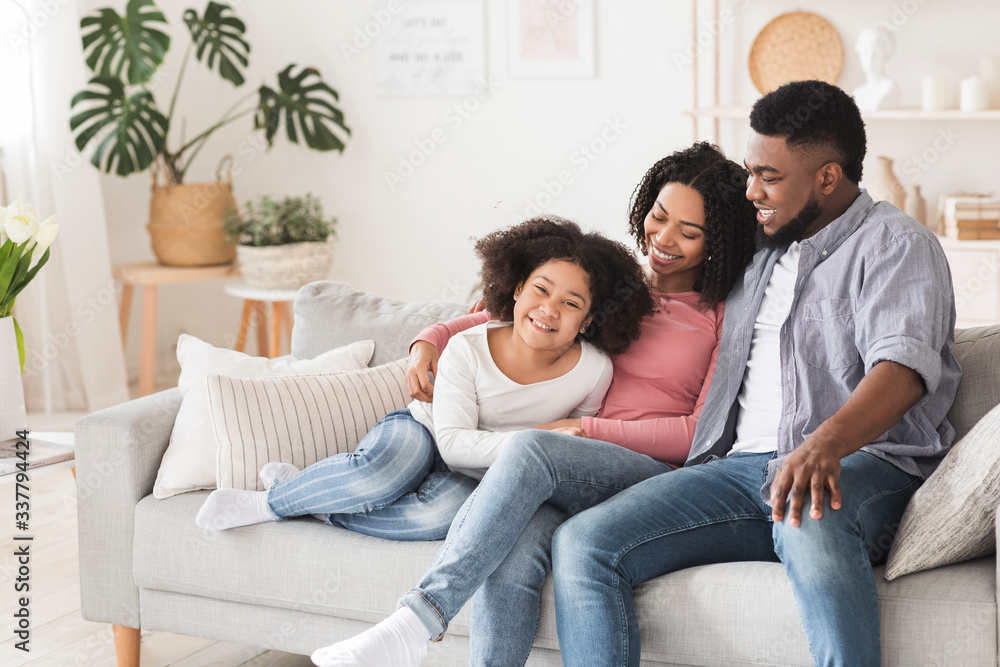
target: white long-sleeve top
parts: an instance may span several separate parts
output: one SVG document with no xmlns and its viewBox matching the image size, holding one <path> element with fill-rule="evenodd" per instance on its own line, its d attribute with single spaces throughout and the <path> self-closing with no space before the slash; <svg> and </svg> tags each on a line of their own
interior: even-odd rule
<svg viewBox="0 0 1000 667">
<path fill-rule="evenodd" d="M 593 416 L 598 412 L 612 379 L 612 362 L 606 355 L 590 344 L 583 342 L 580 358 L 574 368 L 557 378 L 525 385 L 513 381 L 500 371 L 490 354 L 486 329 L 503 324 L 491 322 L 471 328 L 452 337 L 439 360 L 432 404 L 415 400 L 408 406 L 413 417 L 433 433 L 442 458 L 452 470 L 480 480 L 499 455 L 514 431 L 529 429 L 540 424 L 566 418 Z"/>
</svg>

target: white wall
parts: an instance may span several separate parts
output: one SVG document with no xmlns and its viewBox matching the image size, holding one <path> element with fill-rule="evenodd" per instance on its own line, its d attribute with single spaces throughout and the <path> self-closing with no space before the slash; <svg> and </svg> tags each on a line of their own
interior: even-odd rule
<svg viewBox="0 0 1000 667">
<path fill-rule="evenodd" d="M 683 0 L 602 0 L 596 7 L 598 76 L 583 81 L 509 79 L 505 71 L 505 0 L 486 0 L 487 76 L 499 86 L 458 128 L 444 121 L 444 114 L 463 98 L 389 98 L 376 95 L 376 46 L 369 46 L 349 63 L 340 49 L 386 0 L 297 0 L 291 3 L 245 0 L 236 4 L 254 50 L 247 88 L 269 81 L 289 62 L 315 65 L 338 92 L 353 135 L 343 155 L 315 153 L 279 138 L 271 153 L 252 155 L 251 120 L 235 123 L 213 138 L 189 173 L 189 182 L 206 179 L 223 153 L 234 153 L 241 171 L 234 182 L 238 202 L 264 193 L 321 195 L 328 213 L 339 217 L 339 244 L 331 277 L 360 288 L 406 299 L 454 298 L 464 292 L 476 270 L 469 239 L 511 222 L 531 201 L 546 200 L 545 184 L 567 169 L 573 180 L 546 208 L 623 240 L 628 197 L 652 161 L 691 141 L 691 121 L 680 112 L 690 105 L 690 69 L 676 57 L 689 51 L 690 4 Z M 812 9 L 831 19 L 845 41 L 846 64 L 839 84 L 849 90 L 864 79 L 852 50 L 857 31 L 882 19 L 892 20 L 894 6 L 906 17 L 898 32 L 899 46 L 888 70 L 900 80 L 904 106 L 918 105 L 920 76 L 930 72 L 950 74 L 954 80 L 974 72 L 984 44 L 1000 54 L 1000 3 L 990 0 L 943 2 L 846 0 L 834 6 L 778 0 L 721 0 L 736 17 L 719 31 L 723 52 L 723 103 L 751 103 L 756 97 L 745 64 L 752 38 L 768 20 L 785 11 Z M 932 146 L 939 132 L 951 130 L 959 137 L 919 179 L 930 199 L 945 189 L 997 189 L 999 125 L 966 122 L 907 124 L 879 122 L 869 125 L 869 154 L 895 156 L 899 178 L 910 184 L 901 163 Z M 220 345 L 231 341 L 241 305 L 212 284 L 163 287 L 160 298 L 159 350 L 165 365 L 178 334 L 186 331 Z M 145 227 L 148 214 L 148 174 L 123 179 L 104 175 L 102 182 L 108 211 L 112 259 L 117 263 L 152 259 Z M 179 106 L 187 118 L 188 137 L 213 121 L 241 94 L 194 64 L 188 68 Z M 412 176 L 391 192 L 383 176 L 440 126 L 448 137 Z M 180 16 L 189 2 L 159 0 L 172 25 L 174 39 L 158 101 L 166 107 L 186 40 Z M 622 128 L 601 155 L 581 169 L 579 146 L 598 140 L 609 123 Z M 723 121 L 722 143 L 732 158 L 742 161 L 745 122 Z M 129 343 L 129 368 L 137 367 L 138 315 L 134 311 Z M 943 26 L 957 19 L 970 39 L 944 38 Z M 103 0 L 82 0 L 84 14 L 107 3 Z"/>
</svg>

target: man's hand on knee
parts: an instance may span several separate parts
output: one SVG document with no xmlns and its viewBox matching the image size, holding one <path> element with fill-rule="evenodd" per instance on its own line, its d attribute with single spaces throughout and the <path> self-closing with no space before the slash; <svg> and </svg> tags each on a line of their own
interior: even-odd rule
<svg viewBox="0 0 1000 667">
<path fill-rule="evenodd" d="M 808 438 L 803 444 L 790 453 L 783 462 L 771 486 L 772 519 L 776 522 L 781 522 L 784 518 L 786 507 L 789 515 L 789 526 L 800 526 L 802 509 L 807 490 L 811 498 L 810 517 L 820 520 L 826 491 L 830 490 L 830 507 L 835 510 L 841 508 L 841 494 L 839 483 L 841 468 L 839 455 L 834 453 L 812 438 Z"/>
</svg>

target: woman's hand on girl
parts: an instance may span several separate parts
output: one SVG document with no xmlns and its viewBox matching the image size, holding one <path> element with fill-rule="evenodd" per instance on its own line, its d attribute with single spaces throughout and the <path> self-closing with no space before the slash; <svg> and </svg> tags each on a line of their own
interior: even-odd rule
<svg viewBox="0 0 1000 667">
<path fill-rule="evenodd" d="M 534 427 L 543 430 L 548 430 L 574 436 L 583 437 L 588 437 L 582 426 L 582 419 L 564 419 L 551 422 Z"/>
<path fill-rule="evenodd" d="M 438 348 L 425 341 L 417 341 L 411 346 L 408 358 L 408 365 L 405 377 L 409 393 L 412 398 L 426 402 L 433 402 L 433 385 L 427 373 L 436 375 L 439 356 Z"/>
</svg>

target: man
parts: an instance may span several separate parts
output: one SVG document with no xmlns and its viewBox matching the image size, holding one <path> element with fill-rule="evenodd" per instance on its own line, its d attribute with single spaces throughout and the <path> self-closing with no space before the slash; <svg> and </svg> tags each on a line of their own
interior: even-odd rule
<svg viewBox="0 0 1000 667">
<path fill-rule="evenodd" d="M 882 552 L 876 545 L 897 524 L 912 493 L 946 453 L 955 433 L 946 418 L 962 372 L 952 355 L 955 307 L 947 261 L 933 234 L 885 201 L 876 203 L 859 188 L 866 143 L 864 125 L 854 101 L 839 88 L 817 81 L 791 83 L 761 98 L 754 106 L 745 163 L 750 172 L 745 194 L 758 208 L 761 248 L 727 301 L 721 350 L 686 467 L 648 480 L 571 519 L 555 533 L 553 562 L 560 647 L 565 665 L 639 665 L 640 642 L 631 588 L 657 576 L 696 565 L 747 560 L 780 560 L 786 569 L 816 665 L 880 665 L 879 612 L 870 557 Z"/>
</svg>

